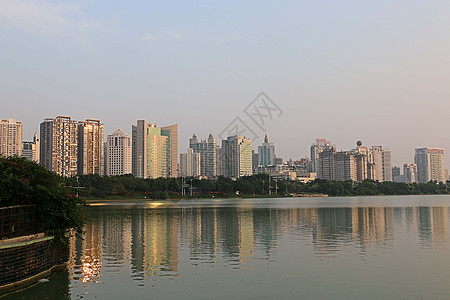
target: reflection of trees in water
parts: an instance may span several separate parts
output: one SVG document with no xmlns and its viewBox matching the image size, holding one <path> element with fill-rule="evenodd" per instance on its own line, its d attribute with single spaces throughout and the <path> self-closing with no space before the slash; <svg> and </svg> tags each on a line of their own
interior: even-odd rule
<svg viewBox="0 0 450 300">
<path fill-rule="evenodd" d="M 312 242 L 313 251 L 320 256 L 332 255 L 344 247 L 357 245 L 363 254 L 368 247 L 389 246 L 393 241 L 396 226 L 410 231 L 417 230 L 422 244 L 437 242 L 448 239 L 448 208 L 395 208 L 375 207 L 353 208 L 297 208 L 291 209 L 223 207 L 193 208 L 123 209 L 101 209 L 96 212 L 95 216 L 85 227 L 86 234 L 83 240 L 71 239 L 71 266 L 82 269 L 81 279 L 88 281 L 99 277 L 105 264 L 114 263 L 130 264 L 135 279 L 142 280 L 146 277 L 157 276 L 178 276 L 179 247 L 188 247 L 191 261 L 216 263 L 221 258 L 234 264 L 243 265 L 255 257 L 268 259 L 275 250 L 280 237 L 285 237 L 302 242 Z"/>
</svg>

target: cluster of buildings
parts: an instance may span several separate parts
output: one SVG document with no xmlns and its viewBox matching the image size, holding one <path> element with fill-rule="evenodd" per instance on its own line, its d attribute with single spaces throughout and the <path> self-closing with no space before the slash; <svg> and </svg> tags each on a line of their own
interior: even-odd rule
<svg viewBox="0 0 450 300">
<path fill-rule="evenodd" d="M 359 182 L 364 180 L 405 182 L 406 183 L 435 181 L 444 182 L 448 180 L 448 172 L 444 166 L 444 151 L 440 148 L 415 148 L 414 163 L 404 164 L 402 175 L 400 168 L 391 165 L 391 152 L 381 146 L 364 147 L 360 141 L 355 149 L 337 152 L 336 146 L 324 139 L 317 139 L 310 147 L 310 158 L 285 161 L 275 153 L 275 146 L 266 135 L 263 143 L 253 150 L 252 140 L 240 135 L 230 136 L 221 141 L 221 147 L 211 133 L 207 139 L 199 139 L 194 133 L 185 152 L 178 154 L 178 124 L 161 127 L 140 119 L 131 129 L 131 136 L 120 129 L 110 134 L 104 140 L 104 127 L 100 120 L 90 119 L 83 121 L 77 121 L 67 116 L 59 116 L 55 118 L 47 118 L 40 125 L 40 135 L 34 134 L 32 141 L 22 141 L 23 123 L 13 119 L 0 119 L 0 155 L 19 155 L 39 163 L 49 170 L 63 176 L 74 176 L 78 174 L 96 174 L 109 176 L 131 174 L 138 178 L 181 177 L 192 177 L 212 179 L 221 176 L 235 178 L 261 173 L 270 174 L 273 179 L 288 179 L 308 182 L 318 178 L 335 181 L 352 181 Z"/>
</svg>

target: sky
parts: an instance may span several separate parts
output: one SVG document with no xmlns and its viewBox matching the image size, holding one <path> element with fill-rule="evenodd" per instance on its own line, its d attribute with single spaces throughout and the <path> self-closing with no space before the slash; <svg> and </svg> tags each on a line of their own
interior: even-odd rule
<svg viewBox="0 0 450 300">
<path fill-rule="evenodd" d="M 447 154 L 450 150 L 449 125 L 450 99 L 450 1 L 389 0 L 365 1 L 356 0 L 238 1 L 160 1 L 64 0 L 56 1 L 0 0 L 0 118 L 21 120 L 24 125 L 24 140 L 30 140 L 43 120 L 61 115 L 71 116 L 74 120 L 99 119 L 105 124 L 105 136 L 120 128 L 131 135 L 131 125 L 141 118 L 161 126 L 179 123 L 179 152 L 186 152 L 189 137 L 195 132 L 202 139 L 211 133 L 217 137 L 238 117 L 255 136 L 254 148 L 262 142 L 265 133 L 275 145 L 277 154 L 285 159 L 309 156 L 309 148 L 316 138 L 327 138 L 341 150 L 355 149 L 356 141 L 361 140 L 365 146 L 380 145 L 392 151 L 392 165 L 413 163 L 414 147 L 443 147 Z M 278 109 L 260 126 L 244 111 L 262 91 Z M 450 167 L 450 156 L 445 165 Z"/>
</svg>

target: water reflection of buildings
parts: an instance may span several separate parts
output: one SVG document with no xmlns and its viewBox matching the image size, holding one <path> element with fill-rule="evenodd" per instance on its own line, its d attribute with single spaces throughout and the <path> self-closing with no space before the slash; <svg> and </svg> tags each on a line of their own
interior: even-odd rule
<svg viewBox="0 0 450 300">
<path fill-rule="evenodd" d="M 244 268 L 251 267 L 251 261 L 256 257 L 269 259 L 274 252 L 280 237 L 286 237 L 307 245 L 311 244 L 315 254 L 321 256 L 330 256 L 348 245 L 359 247 L 364 255 L 366 249 L 371 247 L 388 246 L 393 242 L 396 228 L 408 231 L 417 231 L 421 245 L 448 241 L 448 208 L 433 207 L 403 208 L 375 207 L 353 208 L 323 208 L 267 209 L 243 207 L 193 207 L 191 208 L 121 209 L 100 209 L 86 226 L 84 239 L 71 239 L 71 268 L 78 268 L 82 271 L 79 279 L 83 281 L 92 281 L 101 277 L 103 268 L 126 264 L 130 266 L 136 280 L 143 280 L 147 277 L 160 276 L 177 276 L 179 269 L 179 256 L 180 248 L 188 248 L 190 258 L 193 264 L 204 262 L 215 263 L 221 258 L 234 265 Z"/>
</svg>

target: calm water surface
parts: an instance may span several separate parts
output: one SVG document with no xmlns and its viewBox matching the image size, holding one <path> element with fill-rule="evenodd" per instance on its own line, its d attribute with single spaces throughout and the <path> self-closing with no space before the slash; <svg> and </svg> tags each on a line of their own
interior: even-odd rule
<svg viewBox="0 0 450 300">
<path fill-rule="evenodd" d="M 448 223 L 449 219 L 450 196 L 406 196 L 401 197 L 252 199 L 248 200 L 184 200 L 180 202 L 110 203 L 95 204 L 84 212 L 91 217 L 85 228 L 84 239 L 74 238 L 70 241 L 70 260 L 67 270 L 57 272 L 50 277 L 48 283 L 41 283 L 23 291 L 9 295 L 2 299 L 450 299 L 450 244 Z"/>
</svg>

